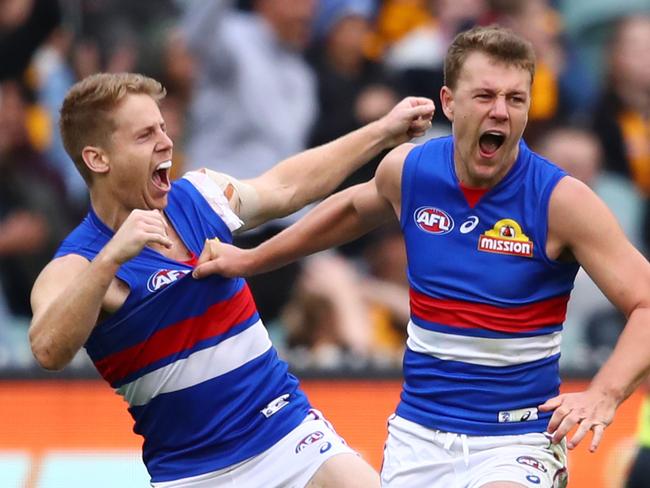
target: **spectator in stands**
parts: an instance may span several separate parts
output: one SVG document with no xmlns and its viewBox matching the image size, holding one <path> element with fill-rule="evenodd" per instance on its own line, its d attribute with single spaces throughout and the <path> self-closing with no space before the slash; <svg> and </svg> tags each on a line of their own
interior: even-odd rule
<svg viewBox="0 0 650 488">
<path fill-rule="evenodd" d="M 607 168 L 631 179 L 647 199 L 650 195 L 650 53 L 647 47 L 650 43 L 650 15 L 628 17 L 621 20 L 617 26 L 609 51 L 609 69 L 606 87 L 593 117 L 594 129 L 598 135 L 605 150 L 605 159 Z M 646 223 L 645 240 L 647 248 L 650 224 Z M 646 211 L 646 222 L 650 213 Z"/>
<path fill-rule="evenodd" d="M 315 28 L 317 42 L 313 46 L 310 57 L 316 73 L 318 82 L 318 94 L 319 116 L 313 128 L 309 142 L 309 146 L 319 145 L 342 135 L 384 115 L 398 101 L 398 96 L 381 64 L 368 59 L 363 51 L 371 28 L 371 19 L 374 13 L 374 4 L 372 0 L 321 0 L 317 14 Z M 355 173 L 343 186 L 366 181 L 373 176 L 377 161 L 373 164 L 368 164 Z"/>
<path fill-rule="evenodd" d="M 35 51 L 48 37 L 53 30 L 59 25 L 61 14 L 58 1 L 44 0 L 3 0 L 0 4 L 0 60 L 0 80 L 19 78 L 23 77 Z"/>
<path fill-rule="evenodd" d="M 636 247 L 641 244 L 641 227 L 643 204 L 641 197 L 629 180 L 603 169 L 603 150 L 596 135 L 591 130 L 572 127 L 557 127 L 544 134 L 535 145 L 538 152 L 590 187 L 601 197 L 617 218 L 628 238 Z M 580 269 L 576 277 L 564 324 L 562 367 L 581 372 L 588 373 L 600 367 L 611 352 L 626 320 L 601 292 L 584 270 Z"/>
<path fill-rule="evenodd" d="M 415 93 L 438 100 L 438 87 L 444 84 L 443 75 L 443 63 L 447 48 L 456 34 L 479 23 L 487 12 L 487 0 L 439 0 L 420 2 L 420 8 L 425 9 L 421 15 L 422 22 L 413 22 L 413 27 L 390 45 L 386 50 L 385 61 L 388 69 L 399 77 L 402 93 Z M 405 10 L 413 7 L 413 2 L 397 1 L 388 2 L 392 9 L 383 9 L 380 21 L 384 26 L 396 21 L 387 15 L 394 9 Z M 451 126 L 440 111 L 434 118 L 438 134 L 449 132 Z"/>
<path fill-rule="evenodd" d="M 288 357 L 293 365 L 299 367 L 313 367 L 330 369 L 348 366 L 352 363 L 367 365 L 372 343 L 372 327 L 369 307 L 364 298 L 360 275 L 351 262 L 340 256 L 331 253 L 320 255 L 306 261 L 300 278 L 296 283 L 293 294 L 283 314 L 283 323 L 288 333 L 287 344 L 290 349 Z"/>
<path fill-rule="evenodd" d="M 313 71 L 302 56 L 312 36 L 312 26 L 317 4 L 316 0 L 253 0 L 249 11 L 237 11 L 229 0 L 217 1 L 188 3 L 184 26 L 184 32 L 188 48 L 196 63 L 196 81 L 189 111 L 189 127 L 186 151 L 187 161 L 197 168 L 219 162 L 218 170 L 238 178 L 248 178 L 262 173 L 279 161 L 306 148 L 309 133 L 317 114 L 316 81 Z M 261 275 L 249 281 L 261 315 L 268 322 L 274 319 L 288 299 L 291 286 L 300 268 L 298 263 L 270 274 Z M 238 245 L 245 247 L 253 246 L 281 230 L 288 220 L 266 226 L 237 240 Z"/>
<path fill-rule="evenodd" d="M 334 253 L 323 253 L 306 261 L 303 272 L 282 315 L 281 324 L 288 333 L 285 342 L 289 349 L 286 353 L 288 359 L 295 367 L 340 368 L 366 366 L 399 368 L 402 359 L 409 313 L 406 271 L 406 251 L 399 227 L 395 225 L 375 230 L 365 240 L 362 254 L 356 259 L 347 259 Z"/>
<path fill-rule="evenodd" d="M 305 148 L 309 132 L 316 116 L 316 89 L 314 73 L 301 56 L 311 37 L 311 28 L 316 6 L 316 0 L 254 0 L 251 12 L 238 11 L 226 0 L 209 2 L 196 2 L 189 5 L 184 23 L 184 31 L 189 49 L 196 61 L 197 79 L 190 111 L 191 137 L 188 143 L 188 160 L 198 167 L 218 160 L 224 163 L 219 169 L 236 177 L 247 177 L 261 173 L 278 161 Z"/>
<path fill-rule="evenodd" d="M 23 90 L 17 81 L 6 81 L 0 85 L 0 278 L 11 313 L 19 316 L 30 317 L 29 293 L 39 271 L 50 259 L 61 239 L 69 229 L 65 207 L 63 186 L 56 173 L 51 171 L 43 155 L 34 149 L 30 142 L 27 129 L 27 101 Z"/>
<path fill-rule="evenodd" d="M 483 23 L 495 22 L 512 29 L 530 41 L 533 45 L 537 59 L 535 78 L 532 88 L 531 106 L 526 134 L 527 140 L 531 140 L 559 121 L 583 119 L 587 116 L 597 95 L 597 91 L 586 67 L 576 55 L 573 47 L 564 34 L 564 29 L 560 15 L 549 0 L 524 0 L 520 1 L 502 0 L 490 0 L 490 13 L 483 19 Z"/>
</svg>

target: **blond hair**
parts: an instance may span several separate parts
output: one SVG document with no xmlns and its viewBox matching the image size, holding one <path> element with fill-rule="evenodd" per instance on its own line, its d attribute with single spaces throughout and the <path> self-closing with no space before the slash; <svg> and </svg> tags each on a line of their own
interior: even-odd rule
<svg viewBox="0 0 650 488">
<path fill-rule="evenodd" d="M 107 147 L 110 143 L 110 137 L 116 128 L 113 116 L 113 110 L 130 94 L 145 94 L 151 96 L 157 103 L 167 94 L 164 88 L 158 81 L 140 74 L 130 73 L 99 73 L 87 77 L 73 85 L 68 92 L 61 107 L 59 125 L 64 147 L 87 184 L 91 184 L 91 172 L 83 161 L 82 153 L 84 148 L 88 146 L 100 146 Z"/>
<path fill-rule="evenodd" d="M 535 54 L 531 43 L 508 29 L 496 25 L 475 27 L 469 30 L 459 33 L 452 42 L 448 49 L 444 65 L 444 83 L 451 89 L 455 88 L 462 68 L 468 56 L 474 52 L 480 52 L 485 54 L 497 61 L 524 69 L 530 73 L 532 82 L 535 72 Z"/>
</svg>

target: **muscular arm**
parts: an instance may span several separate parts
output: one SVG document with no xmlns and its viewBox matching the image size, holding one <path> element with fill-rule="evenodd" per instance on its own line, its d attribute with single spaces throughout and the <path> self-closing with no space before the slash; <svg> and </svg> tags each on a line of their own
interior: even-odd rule
<svg viewBox="0 0 650 488">
<path fill-rule="evenodd" d="M 29 335 L 32 351 L 39 364 L 49 370 L 59 370 L 69 363 L 88 338 L 98 319 L 104 298 L 119 267 L 100 253 L 90 264 L 85 258 L 72 254 L 53 260 L 42 272 L 35 283 L 31 297 L 33 317 L 29 331 Z"/>
<path fill-rule="evenodd" d="M 595 433 L 591 446 L 592 451 L 596 449 L 605 426 L 612 421 L 615 410 L 632 392 L 650 370 L 650 357 L 647 346 L 650 342 L 650 264 L 629 242 L 613 216 L 601 200 L 587 186 L 572 178 L 563 178 L 552 194 L 549 211 L 549 242 L 557 247 L 558 254 L 564 248 L 572 254 L 612 303 L 627 316 L 627 323 L 611 356 L 593 379 L 587 392 L 581 394 L 563 395 L 546 403 L 549 408 L 555 409 L 548 431 L 555 432 L 556 441 L 560 439 L 577 423 L 582 424 L 568 445 L 573 448 L 591 428 Z"/>
<path fill-rule="evenodd" d="M 40 365 L 47 369 L 58 370 L 67 365 L 89 337 L 102 309 L 113 313 L 123 303 L 108 292 L 120 265 L 138 254 L 145 245 L 156 243 L 169 248 L 172 244 L 166 234 L 164 219 L 158 211 L 134 210 L 113 237 L 91 262 L 80 256 L 72 254 L 53 260 L 39 275 L 32 290 L 31 297 L 33 316 L 29 331 L 29 338 L 33 354 Z"/>
<path fill-rule="evenodd" d="M 199 260 L 200 265 L 195 269 L 194 276 L 198 278 L 217 273 L 226 276 L 247 276 L 275 269 L 306 255 L 339 245 L 359 237 L 399 214 L 401 175 L 404 159 L 413 146 L 405 143 L 387 155 L 381 163 L 373 180 L 350 188 L 329 197 L 299 221 L 268 241 L 251 250 L 245 250 L 213 241 L 208 242 Z"/>
<path fill-rule="evenodd" d="M 434 107 L 431 101 L 427 99 L 410 97 L 403 100 L 386 116 L 336 140 L 284 160 L 262 175 L 254 179 L 241 182 L 252 190 L 246 198 L 241 200 L 240 217 L 245 223 L 245 228 L 251 228 L 271 219 L 288 215 L 310 203 L 320 199 L 334 191 L 348 175 L 385 149 L 408 141 L 411 137 L 423 134 L 429 126 Z"/>
</svg>

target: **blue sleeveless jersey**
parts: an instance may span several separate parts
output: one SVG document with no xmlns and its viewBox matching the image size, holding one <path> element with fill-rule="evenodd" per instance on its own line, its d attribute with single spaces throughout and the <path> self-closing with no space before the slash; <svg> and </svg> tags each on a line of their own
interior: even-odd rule
<svg viewBox="0 0 650 488">
<path fill-rule="evenodd" d="M 552 190 L 565 173 L 531 151 L 521 141 L 517 160 L 506 176 L 471 208 L 460 187 L 454 168 L 452 137 L 444 137 L 416 147 L 406 157 L 402 178 L 401 224 L 406 243 L 411 312 L 403 366 L 405 380 L 397 414 L 426 427 L 469 435 L 509 435 L 545 431 L 551 414 L 538 412 L 537 406 L 559 393 L 558 365 L 562 325 L 578 265 L 551 260 L 545 254 L 549 201 Z"/>
<path fill-rule="evenodd" d="M 199 280 L 192 278 L 190 265 L 172 260 L 149 248 L 144 248 L 140 254 L 120 267 L 116 276 L 130 287 L 130 293 L 124 305 L 112 316 L 95 327 L 85 346 L 98 371 L 129 404 L 129 411 L 135 421 L 134 431 L 144 437 L 143 458 L 153 482 L 174 480 L 222 469 L 254 456 L 269 448 L 304 420 L 310 406 L 295 377 L 288 373 L 286 364 L 280 360 L 259 317 L 251 294 L 244 280 L 214 276 Z M 188 249 L 198 256 L 206 238 L 218 237 L 223 242 L 232 242 L 231 231 L 195 187 L 186 179 L 173 183 L 165 213 Z M 92 211 L 61 245 L 56 257 L 73 253 L 92 260 L 114 234 Z"/>
</svg>

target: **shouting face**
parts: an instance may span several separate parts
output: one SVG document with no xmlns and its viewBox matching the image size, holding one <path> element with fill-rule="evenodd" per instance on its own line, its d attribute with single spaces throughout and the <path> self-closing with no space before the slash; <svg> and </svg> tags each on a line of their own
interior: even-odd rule
<svg viewBox="0 0 650 488">
<path fill-rule="evenodd" d="M 169 175 L 172 155 L 173 143 L 166 133 L 166 127 L 157 104 L 150 96 L 142 94 L 129 94 L 111 114 L 115 129 L 111 135 L 110 142 L 104 150 L 102 155 L 105 160 L 105 170 L 101 179 L 95 183 L 102 186 L 100 193 L 110 200 L 111 206 L 118 205 L 123 210 L 129 212 L 134 209 L 162 209 L 166 206 L 168 193 L 171 187 Z"/>
<path fill-rule="evenodd" d="M 526 125 L 530 101 L 531 75 L 526 69 L 496 60 L 484 53 L 476 51 L 468 55 L 462 67 L 455 87 L 443 87 L 441 91 L 442 110 L 452 123 L 454 139 L 454 156 L 456 173 L 460 181 L 468 186 L 488 188 L 499 182 L 515 162 L 518 151 L 518 144 Z"/>
</svg>

